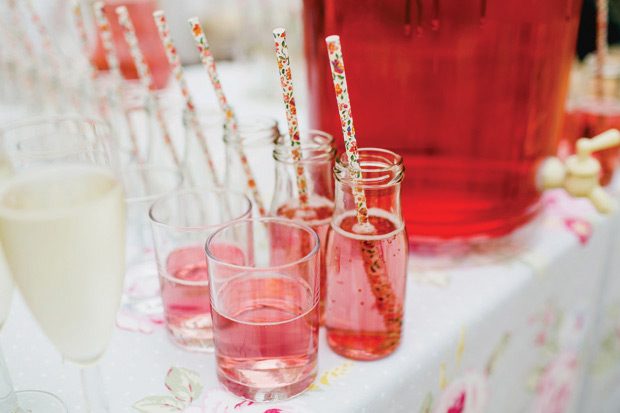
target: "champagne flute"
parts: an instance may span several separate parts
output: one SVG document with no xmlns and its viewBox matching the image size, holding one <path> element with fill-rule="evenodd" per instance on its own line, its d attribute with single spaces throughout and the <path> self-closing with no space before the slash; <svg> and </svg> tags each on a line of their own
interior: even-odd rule
<svg viewBox="0 0 620 413">
<path fill-rule="evenodd" d="M 19 413 L 24 413 L 28 412 L 37 413 L 67 413 L 67 409 L 63 402 L 55 396 L 47 392 L 35 390 L 27 390 L 16 392 L 15 393 L 7 370 L 1 348 L 0 349 L 0 412 Z M 2 248 L 0 245 L 0 332 L 8 317 L 11 305 L 14 288 L 14 283 Z M 12 168 L 6 156 L 0 156 L 0 183 L 5 182 L 12 174 Z"/>
<path fill-rule="evenodd" d="M 108 412 L 109 408 L 97 365 L 110 341 L 122 293 L 125 259 L 125 217 L 123 188 L 115 171 L 117 159 L 107 126 L 97 121 L 80 118 L 54 117 L 37 119 L 0 130 L 0 137 L 17 172 L 0 187 L 0 237 L 11 273 L 34 317 L 64 358 L 80 366 L 85 396 L 90 412 Z M 76 140 L 66 138 L 69 129 L 84 138 L 82 146 L 75 144 Z M 27 140 L 45 142 L 40 146 L 34 145 L 36 152 L 20 145 Z"/>
</svg>

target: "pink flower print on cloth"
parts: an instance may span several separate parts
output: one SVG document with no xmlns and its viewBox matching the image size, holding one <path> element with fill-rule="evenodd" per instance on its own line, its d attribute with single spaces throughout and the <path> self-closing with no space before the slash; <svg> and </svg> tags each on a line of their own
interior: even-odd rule
<svg viewBox="0 0 620 413">
<path fill-rule="evenodd" d="M 299 405 L 300 401 L 298 400 L 287 401 L 286 404 L 277 402 L 259 403 L 241 399 L 234 396 L 220 388 L 214 388 L 207 391 L 201 401 L 183 410 L 183 413 L 310 413 L 310 411 Z"/>
<path fill-rule="evenodd" d="M 442 392 L 434 409 L 434 413 L 480 413 L 484 412 L 488 400 L 489 388 L 486 374 L 476 370 L 468 370 L 465 374 L 451 382 Z"/>
<path fill-rule="evenodd" d="M 577 381 L 578 359 L 577 355 L 572 351 L 564 351 L 546 366 L 536 387 L 537 397 L 534 403 L 533 413 L 561 413 L 565 412 L 572 398 Z"/>
</svg>

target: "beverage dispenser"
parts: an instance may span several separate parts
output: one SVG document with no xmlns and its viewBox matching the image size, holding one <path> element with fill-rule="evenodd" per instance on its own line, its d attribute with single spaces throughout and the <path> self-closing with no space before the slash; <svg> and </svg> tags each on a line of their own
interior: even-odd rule
<svg viewBox="0 0 620 413">
<path fill-rule="evenodd" d="M 582 0 L 304 0 L 305 45 L 309 75 L 311 126 L 337 136 L 341 133 L 324 38 L 332 34 L 340 35 L 346 58 L 347 76 L 359 146 L 388 148 L 404 156 L 406 175 L 403 185 L 403 211 L 412 248 L 492 239 L 509 234 L 533 220 L 541 210 L 540 170 L 545 158 L 555 154 L 571 64 L 573 59 Z"/>
</svg>

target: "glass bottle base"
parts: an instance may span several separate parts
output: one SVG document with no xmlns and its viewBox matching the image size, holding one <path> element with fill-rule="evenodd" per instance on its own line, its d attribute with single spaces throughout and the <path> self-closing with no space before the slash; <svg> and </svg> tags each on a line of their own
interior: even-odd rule
<svg viewBox="0 0 620 413">
<path fill-rule="evenodd" d="M 388 356 L 395 351 L 400 342 L 400 334 L 357 332 L 346 331 L 333 329 L 328 329 L 327 336 L 328 345 L 336 353 L 344 357 L 355 360 L 366 361 L 377 360 Z"/>
</svg>

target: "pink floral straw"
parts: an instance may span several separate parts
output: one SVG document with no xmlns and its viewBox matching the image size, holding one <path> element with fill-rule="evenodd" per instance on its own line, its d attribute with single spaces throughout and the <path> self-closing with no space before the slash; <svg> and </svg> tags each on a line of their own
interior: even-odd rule
<svg viewBox="0 0 620 413">
<path fill-rule="evenodd" d="M 228 103 L 222 88 L 216 69 L 214 59 L 210 50 L 209 45 L 203 31 L 198 18 L 195 17 L 188 20 L 196 44 L 200 53 L 200 59 L 208 74 L 219 102 L 220 108 L 225 116 L 225 124 L 226 130 L 237 134 L 237 123 L 234 115 Z M 265 212 L 258 189 L 246 156 L 241 146 L 237 146 L 243 170 L 247 180 L 247 184 L 250 191 L 261 216 L 265 216 Z"/>
<path fill-rule="evenodd" d="M 302 162 L 301 164 L 302 156 L 300 138 L 297 115 L 295 100 L 293 94 L 293 86 L 288 49 L 286 41 L 286 33 L 284 29 L 278 28 L 273 31 L 277 61 L 286 113 L 293 158 L 296 163 L 296 177 L 300 203 L 302 208 L 306 207 L 308 202 L 307 185 Z"/>
<path fill-rule="evenodd" d="M 156 118 L 164 135 L 165 142 L 177 167 L 181 165 L 172 142 L 158 102 L 155 96 L 155 87 L 150 70 L 146 62 L 140 49 L 134 27 L 128 12 L 126 6 L 121 6 L 116 8 L 116 13 L 120 24 L 123 30 L 124 37 L 126 42 L 129 46 L 131 55 L 138 72 L 141 81 L 152 97 Z"/>
<path fill-rule="evenodd" d="M 60 76 L 60 65 L 57 54 L 56 54 L 50 38 L 49 34 L 40 17 L 33 5 L 31 0 L 24 0 L 25 3 L 31 16 L 32 21 L 40 36 L 43 47 L 44 52 L 46 55 L 49 63 L 54 71 L 56 76 Z"/>
<path fill-rule="evenodd" d="M 374 228 L 369 221 L 364 189 L 355 186 L 362 177 L 362 173 L 360 165 L 347 85 L 344 65 L 339 36 L 334 35 L 326 38 L 329 59 L 345 143 L 345 148 L 349 164 L 349 173 L 353 182 L 352 189 L 355 200 L 357 211 L 358 224 L 365 230 L 372 233 Z M 382 251 L 373 240 L 362 240 L 360 244 L 365 268 L 372 291 L 375 298 L 378 311 L 382 314 L 386 328 L 390 332 L 400 332 L 402 325 L 402 308 L 397 306 L 396 297 L 391 286 Z M 386 345 L 395 345 L 398 339 L 396 335 L 392 341 Z"/>
<path fill-rule="evenodd" d="M 92 80 L 96 78 L 96 70 L 91 63 L 89 58 L 88 41 L 88 37 L 85 28 L 84 24 L 83 17 L 80 5 L 79 0 L 74 0 L 72 3 L 73 15 L 75 26 L 77 30 L 81 48 L 83 55 L 86 59 L 88 63 L 89 74 Z"/>
<path fill-rule="evenodd" d="M 100 37 L 103 47 L 107 64 L 114 80 L 116 84 L 116 97 L 109 100 L 113 105 L 118 104 L 125 117 L 132 148 L 132 152 L 138 163 L 142 163 L 136 137 L 128 111 L 123 100 L 123 77 L 120 68 L 120 64 L 118 59 L 111 29 L 110 23 L 103 10 L 105 5 L 102 1 L 96 1 L 93 6 L 94 14 Z"/>
<path fill-rule="evenodd" d="M 364 227 L 368 227 L 368 214 L 365 194 L 363 189 L 355 185 L 362 177 L 362 173 L 359 163 L 359 159 L 351 109 L 349 96 L 348 92 L 339 36 L 328 36 L 326 40 L 331 69 L 338 107 L 349 165 L 349 173 L 354 184 L 352 188 L 353 193 L 357 210 L 358 223 Z"/>
<path fill-rule="evenodd" d="M 214 181 L 215 186 L 220 186 L 214 163 L 207 145 L 207 141 L 200 127 L 194 104 L 185 79 L 181 62 L 168 27 L 165 15 L 163 11 L 160 10 L 153 13 L 154 20 L 158 29 L 168 60 L 170 67 L 176 78 L 182 93 L 189 115 L 190 124 L 194 131 L 202 148 Z"/>
</svg>

